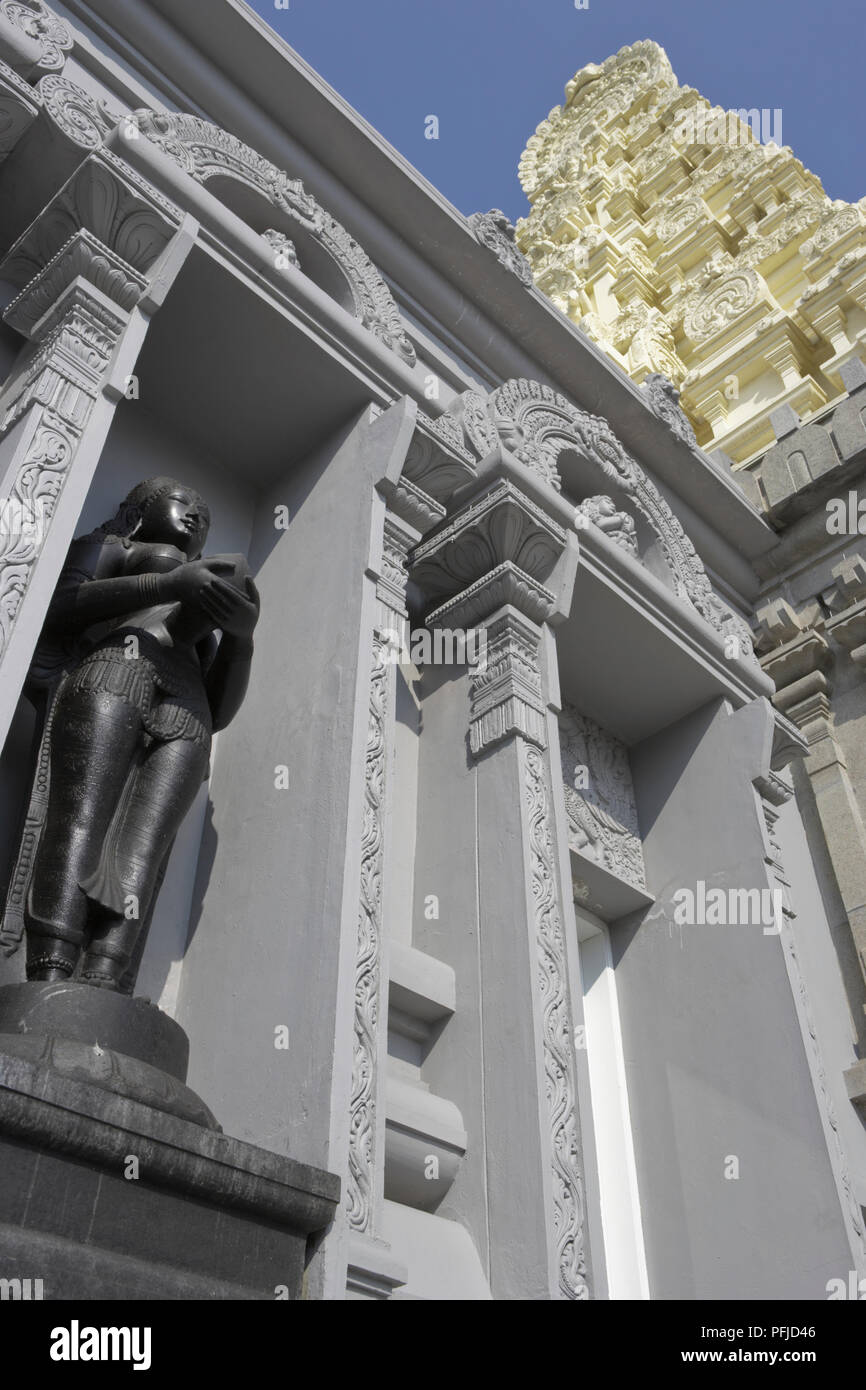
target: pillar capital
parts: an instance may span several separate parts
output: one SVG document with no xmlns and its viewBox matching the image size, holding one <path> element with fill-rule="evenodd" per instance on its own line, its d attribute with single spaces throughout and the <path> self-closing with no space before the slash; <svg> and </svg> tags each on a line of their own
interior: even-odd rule
<svg viewBox="0 0 866 1390">
<path fill-rule="evenodd" d="M 533 623 L 553 619 L 568 611 L 577 563 L 578 540 L 510 479 L 502 476 L 494 477 L 441 528 L 415 549 L 411 561 L 411 577 L 428 600 L 428 625 L 475 625 L 483 622 L 505 604 L 519 610 Z"/>
<path fill-rule="evenodd" d="M 470 670 L 470 748 L 475 758 L 491 746 L 517 734 L 542 750 L 547 746 L 545 706 L 539 656 L 542 629 L 509 604 L 486 622 L 487 643 L 485 662 Z"/>
<path fill-rule="evenodd" d="M 87 276 L 119 303 L 140 300 L 144 288 L 135 278 L 147 275 L 185 220 L 182 211 L 118 156 L 103 148 L 88 155 L 6 254 L 0 266 L 1 277 L 23 290 L 51 264 L 52 270 L 43 292 L 58 291 L 62 280 L 78 274 Z"/>
</svg>

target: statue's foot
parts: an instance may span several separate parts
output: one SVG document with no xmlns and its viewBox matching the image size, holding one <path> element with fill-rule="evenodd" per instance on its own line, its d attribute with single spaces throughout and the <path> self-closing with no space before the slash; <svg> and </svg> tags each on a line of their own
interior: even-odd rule
<svg viewBox="0 0 866 1390">
<path fill-rule="evenodd" d="M 90 986 L 111 990 L 118 991 L 120 987 L 120 982 L 109 976 L 99 973 L 92 973 L 82 972 L 81 977 L 82 982 Z"/>
<path fill-rule="evenodd" d="M 126 962 L 119 962 L 100 956 L 95 959 L 86 957 L 83 961 L 80 976 L 83 983 L 91 986 L 110 990 L 119 991 L 121 987 L 121 981 L 126 969 Z"/>
<path fill-rule="evenodd" d="M 60 982 L 65 982 L 69 980 L 71 972 L 55 966 L 46 966 L 28 973 L 28 979 L 37 982 L 47 982 L 51 983 Z"/>
</svg>

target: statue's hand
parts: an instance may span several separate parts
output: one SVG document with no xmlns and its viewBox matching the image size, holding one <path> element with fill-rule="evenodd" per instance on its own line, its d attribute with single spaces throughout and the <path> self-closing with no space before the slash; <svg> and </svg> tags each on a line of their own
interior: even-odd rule
<svg viewBox="0 0 866 1390">
<path fill-rule="evenodd" d="M 200 601 L 203 609 L 224 634 L 241 639 L 251 638 L 259 618 L 260 606 L 260 597 L 252 578 L 246 576 L 243 593 L 223 579 L 216 578 Z"/>
<path fill-rule="evenodd" d="M 167 573 L 158 576 L 158 589 L 161 600 L 178 602 L 204 609 L 205 598 L 210 594 L 217 583 L 225 583 L 218 577 L 222 573 L 231 573 L 232 567 L 230 563 L 218 560 L 198 560 L 183 564 Z"/>
</svg>

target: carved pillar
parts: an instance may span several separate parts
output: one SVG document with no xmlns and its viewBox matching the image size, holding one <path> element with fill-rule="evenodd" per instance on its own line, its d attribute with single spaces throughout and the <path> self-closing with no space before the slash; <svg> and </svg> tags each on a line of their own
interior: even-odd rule
<svg viewBox="0 0 866 1390">
<path fill-rule="evenodd" d="M 861 599 L 852 560 L 841 562 L 833 572 L 837 582 L 836 615 L 824 623 L 809 625 L 807 614 L 800 616 L 780 597 L 760 609 L 757 615 L 764 634 L 762 645 L 772 647 L 761 660 L 764 668 L 777 685 L 774 703 L 803 733 L 809 746 L 803 760 L 864 979 L 866 975 L 866 828 L 851 780 L 845 755 L 835 732 L 829 673 L 835 656 L 828 638 L 832 637 L 858 661 L 866 636 Z"/>
<path fill-rule="evenodd" d="M 486 1193 L 490 1280 L 494 1298 L 586 1299 L 590 1292 L 572 1007 L 576 941 L 564 877 L 552 766 L 559 767 L 555 646 L 547 624 L 568 612 L 576 564 L 577 538 L 511 480 L 494 476 L 474 499 L 414 555 L 412 577 L 436 605 L 426 620 L 431 629 L 482 630 L 481 659 L 467 671 L 469 696 L 468 751 L 474 765 L 480 997 L 479 1009 L 484 1098 L 483 1131 L 487 1148 Z M 551 499 L 551 511 L 560 516 L 558 499 Z"/>
<path fill-rule="evenodd" d="M 782 910 L 777 924 L 801 1030 L 845 1227 L 858 1270 L 866 1268 L 866 1233 L 862 1211 L 855 1194 L 847 1156 L 841 1138 L 831 1089 L 827 1075 L 809 993 L 800 960 L 793 924 L 796 914 L 791 903 L 790 884 L 776 832 L 780 809 L 793 795 L 793 789 L 777 771 L 767 768 L 765 773 L 755 778 L 753 784 L 760 799 L 764 823 L 765 859 L 771 880 L 781 893 Z M 797 750 L 789 745 L 774 762 L 779 768 L 790 761 Z M 777 729 L 776 744 L 784 742 L 784 732 Z"/>
<path fill-rule="evenodd" d="M 379 487 L 388 502 L 383 524 L 381 561 L 376 576 L 376 604 L 372 640 L 364 779 L 360 882 L 354 974 L 354 1007 L 348 1167 L 344 1205 L 349 1232 L 347 1285 L 350 1296 L 385 1299 L 406 1278 L 405 1271 L 393 1260 L 380 1232 L 384 1196 L 385 1098 L 388 1000 L 388 971 L 384 908 L 389 849 L 394 738 L 396 666 L 408 641 L 406 593 L 409 552 L 444 514 L 444 508 L 404 476 L 396 484 L 387 480 Z"/>
<path fill-rule="evenodd" d="M 3 260 L 0 277 L 22 288 L 5 312 L 5 321 L 29 340 L 0 396 L 0 659 L 4 679 L 0 721 L 0 743 L 4 740 L 49 602 L 124 385 L 135 364 L 150 317 L 163 300 L 192 243 L 195 225 L 112 154 L 92 154 Z"/>
</svg>

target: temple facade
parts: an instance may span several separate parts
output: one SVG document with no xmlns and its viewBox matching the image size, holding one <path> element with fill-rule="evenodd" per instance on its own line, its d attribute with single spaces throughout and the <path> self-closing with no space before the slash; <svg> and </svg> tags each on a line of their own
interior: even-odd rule
<svg viewBox="0 0 866 1390">
<path fill-rule="evenodd" d="M 834 1280 L 866 1277 L 863 852 L 860 781 L 866 556 L 855 519 L 866 448 L 857 314 L 847 308 L 852 264 L 835 255 L 838 212 L 788 152 L 757 154 L 767 178 L 734 215 L 716 178 L 692 224 L 661 235 L 634 190 L 624 122 L 634 121 L 667 210 L 678 155 L 654 146 L 649 104 L 693 107 L 653 44 L 612 59 L 610 112 L 574 129 L 575 168 L 601 168 L 596 202 L 566 174 L 554 228 L 543 133 L 522 165 L 534 208 L 518 233 L 496 211 L 463 218 L 240 0 L 0 0 L 0 711 L 3 720 L 0 987 L 24 982 L 28 809 L 44 778 L 26 687 L 41 629 L 72 539 L 99 527 L 140 479 L 171 474 L 209 500 L 212 553 L 247 553 L 262 598 L 250 687 L 237 718 L 215 738 L 207 779 L 172 848 L 141 961 L 138 988 L 189 1040 L 188 1088 L 206 1109 L 179 1117 L 171 1089 L 120 1101 L 122 1078 L 53 1037 L 35 1061 L 0 1027 L 0 1277 L 42 1278 L 47 1298 L 594 1299 L 827 1299 Z M 665 328 L 639 361 L 608 326 L 661 308 L 712 255 L 727 255 L 754 295 L 736 323 L 698 294 L 690 311 L 721 337 L 686 345 Z M 727 373 L 739 373 L 742 407 L 778 357 L 785 365 L 770 416 L 735 434 L 712 404 Z M 788 259 L 784 189 L 835 250 L 815 248 L 802 285 Z M 589 279 L 546 280 L 538 220 L 554 248 L 592 231 Z M 681 161 L 677 197 L 696 202 L 715 155 Z M 816 316 L 824 295 L 846 319 L 830 355 Z M 596 79 L 577 76 L 565 112 L 591 99 Z M 827 531 L 834 500 L 844 499 L 846 533 Z"/>
</svg>

